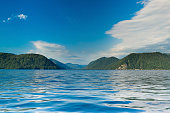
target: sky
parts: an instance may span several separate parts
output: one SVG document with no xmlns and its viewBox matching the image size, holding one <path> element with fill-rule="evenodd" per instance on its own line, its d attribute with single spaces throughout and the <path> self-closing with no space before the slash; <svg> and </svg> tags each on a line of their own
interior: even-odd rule
<svg viewBox="0 0 170 113">
<path fill-rule="evenodd" d="M 145 52 L 160 52 L 169 53 L 170 51 L 170 2 L 169 0 L 0 0 L 0 52 L 5 52 L 19 54 L 34 53 L 41 54 L 49 58 L 53 58 L 62 62 L 67 63 L 88 64 L 89 62 L 101 57 L 109 57 L 113 56 L 121 58 L 131 53 L 138 52 L 136 53 Z"/>
</svg>

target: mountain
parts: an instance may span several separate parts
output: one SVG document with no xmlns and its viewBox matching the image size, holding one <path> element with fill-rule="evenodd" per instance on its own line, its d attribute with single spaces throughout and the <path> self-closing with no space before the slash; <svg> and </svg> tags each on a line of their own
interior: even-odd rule
<svg viewBox="0 0 170 113">
<path fill-rule="evenodd" d="M 45 56 L 37 54 L 25 54 L 17 55 L 9 53 L 0 53 L 0 69 L 61 69 L 61 68 L 45 57 Z"/>
<path fill-rule="evenodd" d="M 86 67 L 86 65 L 82 65 L 69 63 L 64 64 L 66 65 L 72 69 L 84 69 L 82 68 Z"/>
<path fill-rule="evenodd" d="M 63 64 L 65 63 L 60 62 L 57 60 L 50 58 L 50 60 L 61 68 L 69 70 L 74 69 L 82 69 L 87 65 L 82 65 L 69 63 Z"/>
<path fill-rule="evenodd" d="M 164 53 L 166 54 L 170 56 L 170 53 Z"/>
<path fill-rule="evenodd" d="M 114 64 L 118 62 L 119 60 L 119 59 L 115 57 L 111 57 L 107 58 L 108 57 L 104 57 L 100 58 L 96 60 L 91 62 L 87 65 L 85 69 L 100 69 L 98 70 L 107 69 L 110 68 L 107 66 L 111 66 L 109 65 Z"/>
<path fill-rule="evenodd" d="M 109 68 L 110 69 L 118 69 L 122 70 L 127 69 L 133 69 L 150 70 L 157 70 L 162 69 L 160 70 L 166 69 L 164 70 L 170 69 L 170 57 L 169 55 L 158 52 L 155 52 L 151 53 L 133 53 L 120 60 L 120 61 L 115 64 L 110 65 Z"/>
<path fill-rule="evenodd" d="M 130 54 L 122 59 L 120 60 L 115 61 L 115 62 L 111 60 L 113 58 L 108 59 L 110 58 L 103 57 L 92 62 L 85 68 L 87 69 L 109 69 L 116 70 L 114 69 L 123 70 L 129 69 L 136 70 L 136 69 L 143 70 L 169 70 L 170 68 L 170 55 L 165 54 L 158 52 L 155 52 L 151 53 L 134 53 Z"/>
<path fill-rule="evenodd" d="M 54 59 L 50 58 L 49 60 L 50 60 L 61 68 L 64 69 L 71 69 L 71 67 L 70 67 L 65 64 Z"/>
</svg>

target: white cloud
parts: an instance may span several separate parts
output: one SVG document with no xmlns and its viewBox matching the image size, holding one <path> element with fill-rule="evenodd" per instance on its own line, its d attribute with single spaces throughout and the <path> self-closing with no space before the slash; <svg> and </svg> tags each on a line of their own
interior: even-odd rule
<svg viewBox="0 0 170 113">
<path fill-rule="evenodd" d="M 8 21 L 12 19 L 11 18 L 7 18 Z"/>
<path fill-rule="evenodd" d="M 108 52 L 108 54 L 118 56 L 132 52 L 135 52 L 140 49 L 148 50 L 148 49 L 145 48 L 153 47 L 155 44 L 156 48 L 150 48 L 149 50 L 156 51 L 157 46 L 159 46 L 160 42 L 162 45 L 160 46 L 170 46 L 166 44 L 164 45 L 165 42 L 170 41 L 167 39 L 170 39 L 170 0 L 144 0 L 140 3 L 145 4 L 144 7 L 144 8 L 137 12 L 135 16 L 129 20 L 125 20 L 118 23 L 113 26 L 111 30 L 107 31 L 106 34 L 110 34 L 113 37 L 121 40 L 121 43 L 118 44 L 111 49 L 112 50 Z M 168 47 L 163 47 L 166 48 Z"/>
<path fill-rule="evenodd" d="M 16 16 L 20 19 L 22 19 L 26 20 L 28 16 L 23 14 L 20 14 Z"/>
<path fill-rule="evenodd" d="M 23 14 L 19 14 L 19 15 L 9 17 L 6 19 L 1 21 L 4 23 L 11 21 L 11 20 L 19 18 L 21 20 L 26 20 L 28 16 Z"/>
<path fill-rule="evenodd" d="M 84 60 L 83 59 L 83 58 L 74 54 L 67 50 L 65 46 L 59 44 L 51 43 L 43 41 L 33 41 L 30 43 L 32 43 L 34 47 L 35 48 L 31 50 L 27 53 L 32 53 L 41 54 L 49 58 L 53 58 L 62 62 L 67 63 L 75 63 L 84 64 L 89 63 Z"/>
<path fill-rule="evenodd" d="M 48 57 L 57 58 L 58 57 L 59 58 L 66 55 L 68 51 L 67 51 L 65 47 L 61 45 L 53 43 L 49 43 L 44 41 L 32 41 L 31 43 L 34 45 L 35 49 L 33 50 L 31 50 L 28 52 L 40 54 L 44 55 Z"/>
</svg>

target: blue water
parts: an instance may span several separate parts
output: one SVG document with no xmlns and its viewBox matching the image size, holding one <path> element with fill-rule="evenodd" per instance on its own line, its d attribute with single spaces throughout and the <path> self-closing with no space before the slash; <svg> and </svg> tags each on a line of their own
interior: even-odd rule
<svg viewBox="0 0 170 113">
<path fill-rule="evenodd" d="M 76 70 L 15 70 L 0 70 L 0 112 L 9 112 L 34 113 L 58 113 L 62 112 L 66 113 L 70 112 L 79 113 L 119 113 L 170 113 L 170 71 L 141 71 L 137 70 L 135 71 L 131 70 L 125 71 L 114 71 Z"/>
</svg>

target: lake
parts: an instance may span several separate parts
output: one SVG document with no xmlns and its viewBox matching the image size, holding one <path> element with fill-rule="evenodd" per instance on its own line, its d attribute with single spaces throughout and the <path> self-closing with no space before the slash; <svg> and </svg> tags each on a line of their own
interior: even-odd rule
<svg viewBox="0 0 170 113">
<path fill-rule="evenodd" d="M 15 113 L 21 112 L 24 113 L 66 113 L 70 112 L 79 113 L 139 113 L 170 113 L 170 71 L 150 70 L 147 71 L 141 70 L 90 70 L 0 70 L 0 112 Z"/>
</svg>

